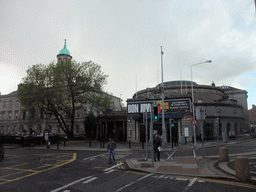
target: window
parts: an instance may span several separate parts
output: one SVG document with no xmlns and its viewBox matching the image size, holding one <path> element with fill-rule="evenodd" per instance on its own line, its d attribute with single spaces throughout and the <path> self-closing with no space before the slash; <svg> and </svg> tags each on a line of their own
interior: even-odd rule
<svg viewBox="0 0 256 192">
<path fill-rule="evenodd" d="M 12 117 L 12 112 L 10 110 L 8 113 L 8 119 L 11 119 Z"/>
<path fill-rule="evenodd" d="M 6 106 L 6 101 L 3 101 L 2 106 L 4 109 Z"/>
<path fill-rule="evenodd" d="M 18 117 L 18 111 L 15 111 L 15 118 L 17 121 Z"/>
<path fill-rule="evenodd" d="M 221 109 L 217 109 L 217 113 L 220 114 L 221 114 Z"/>
<path fill-rule="evenodd" d="M 76 125 L 76 134 L 80 134 L 78 133 L 80 132 L 79 125 Z"/>
<path fill-rule="evenodd" d="M 5 119 L 5 111 L 2 111 L 1 115 L 1 119 Z"/>
<path fill-rule="evenodd" d="M 235 108 L 233 111 L 233 114 L 237 114 L 237 110 Z"/>
<path fill-rule="evenodd" d="M 9 108 L 13 107 L 12 106 L 12 100 L 9 100 Z"/>
</svg>

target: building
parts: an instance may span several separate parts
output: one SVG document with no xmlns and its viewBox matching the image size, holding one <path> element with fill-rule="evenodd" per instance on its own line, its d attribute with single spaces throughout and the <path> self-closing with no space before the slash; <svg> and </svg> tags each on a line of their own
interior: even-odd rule
<svg viewBox="0 0 256 192">
<path fill-rule="evenodd" d="M 252 107 L 248 112 L 250 120 L 250 131 L 255 131 L 256 125 L 256 109 L 255 105 L 252 105 Z"/>
<path fill-rule="evenodd" d="M 188 81 L 172 81 L 163 83 L 164 91 L 164 100 L 166 139 L 169 143 L 171 137 L 170 132 L 171 128 L 172 141 L 177 141 L 184 142 L 185 139 L 193 141 L 194 131 L 192 123 L 193 116 L 192 109 L 192 91 L 193 89 L 195 118 L 197 123 L 195 127 L 196 136 L 199 140 L 201 135 L 201 130 L 204 130 L 204 139 L 226 139 L 231 134 L 240 134 L 249 129 L 248 128 L 247 91 L 228 86 L 217 86 L 213 83 L 210 85 L 200 85 L 194 82 Z M 146 111 L 151 113 L 152 105 L 159 105 L 160 119 L 159 121 L 153 123 L 153 130 L 163 134 L 162 125 L 162 114 L 161 83 L 155 87 L 142 90 L 135 93 L 132 98 L 127 100 L 127 136 L 128 140 L 137 141 L 142 141 L 145 134 L 145 126 L 139 123 L 139 114 Z M 173 127 L 170 127 L 170 120 L 173 120 Z M 150 119 L 148 115 L 148 127 L 150 127 Z"/>
<path fill-rule="evenodd" d="M 41 135 L 45 132 L 49 132 L 53 134 L 64 134 L 60 127 L 54 118 L 49 116 L 44 115 L 42 123 L 38 123 L 38 124 L 31 128 L 27 127 L 25 123 L 27 114 L 23 109 L 23 108 L 19 102 L 17 96 L 17 90 L 11 93 L 6 95 L 0 95 L 0 134 L 7 135 L 18 135 L 16 136 L 33 134 L 37 135 Z M 77 135 L 83 135 L 85 134 L 83 121 L 84 123 L 85 114 L 76 114 L 74 134 Z M 64 60 L 71 60 L 72 58 L 68 49 L 67 48 L 65 39 L 64 48 L 60 50 L 59 54 L 57 56 L 57 61 Z M 103 93 L 110 96 L 112 100 L 111 111 L 121 111 L 122 107 L 121 106 L 121 99 L 107 93 Z M 100 112 L 95 112 L 95 115 L 100 115 Z M 119 124 L 116 125 L 119 127 Z"/>
</svg>

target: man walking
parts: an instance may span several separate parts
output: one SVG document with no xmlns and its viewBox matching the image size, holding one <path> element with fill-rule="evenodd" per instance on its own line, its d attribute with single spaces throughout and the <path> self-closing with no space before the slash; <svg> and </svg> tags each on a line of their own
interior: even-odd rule
<svg viewBox="0 0 256 192">
<path fill-rule="evenodd" d="M 160 137 L 159 138 L 159 133 L 156 133 L 155 137 L 153 141 L 154 151 L 154 160 L 156 163 L 156 158 L 157 156 L 157 160 L 160 161 L 160 151 L 162 147 L 162 141 Z"/>
<path fill-rule="evenodd" d="M 108 141 L 107 149 L 109 152 L 109 163 L 113 162 L 110 160 L 112 160 L 111 155 L 113 157 L 113 161 L 115 161 L 115 153 L 114 148 L 116 148 L 116 144 L 110 137 L 109 139 L 109 143 Z"/>
</svg>

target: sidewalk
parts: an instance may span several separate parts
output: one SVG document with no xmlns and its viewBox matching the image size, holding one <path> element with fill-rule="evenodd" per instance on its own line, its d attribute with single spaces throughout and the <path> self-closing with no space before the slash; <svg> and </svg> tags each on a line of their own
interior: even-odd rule
<svg viewBox="0 0 256 192">
<path fill-rule="evenodd" d="M 130 169 L 139 171 L 173 175 L 180 176 L 185 176 L 202 177 L 234 180 L 238 181 L 238 179 L 235 175 L 235 170 L 227 166 L 228 162 L 219 162 L 219 155 L 214 156 L 206 156 L 203 158 L 200 156 L 195 158 L 191 156 L 183 157 L 171 158 L 154 162 L 154 167 L 152 167 L 151 159 L 145 160 L 144 161 L 136 159 L 127 159 L 126 162 Z M 226 144 L 221 141 L 217 142 L 216 141 L 212 142 L 206 142 L 204 145 L 205 148 L 214 147 L 218 146 L 221 147 L 230 145 L 234 145 L 238 143 L 251 141 L 256 139 L 250 138 L 240 138 L 236 140 L 229 140 Z M 249 152 L 251 153 L 231 154 L 229 156 L 229 162 L 233 160 L 234 157 L 241 156 L 249 157 L 251 155 L 256 155 L 256 152 Z M 178 150 L 183 150 L 194 149 L 194 143 L 189 143 L 191 144 L 177 146 L 173 151 Z M 256 182 L 256 178 L 251 177 L 250 181 L 254 183 Z M 197 149 L 201 148 L 201 144 L 200 141 L 197 145 Z M 164 147 L 162 152 L 168 151 L 170 150 Z"/>
</svg>

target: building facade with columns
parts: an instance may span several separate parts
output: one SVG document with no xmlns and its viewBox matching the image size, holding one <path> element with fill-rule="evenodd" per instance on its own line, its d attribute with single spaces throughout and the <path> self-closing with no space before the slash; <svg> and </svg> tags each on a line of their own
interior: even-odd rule
<svg viewBox="0 0 256 192">
<path fill-rule="evenodd" d="M 184 137 L 188 140 L 192 141 L 194 136 L 194 131 L 192 123 L 193 117 L 192 108 L 193 110 L 192 95 L 192 91 L 193 89 L 194 101 L 194 110 L 196 122 L 195 129 L 197 139 L 201 138 L 202 129 L 203 130 L 204 139 L 227 139 L 230 134 L 241 134 L 248 129 L 248 118 L 247 95 L 247 91 L 228 86 L 217 86 L 213 83 L 210 85 L 200 85 L 194 82 L 188 81 L 172 81 L 163 83 L 164 89 L 161 89 L 161 83 L 155 87 L 142 90 L 135 93 L 131 99 L 127 99 L 127 139 L 135 141 L 142 141 L 145 134 L 145 126 L 139 122 L 139 113 L 142 113 L 146 111 L 150 113 L 153 105 L 159 105 L 159 121 L 153 123 L 153 130 L 159 132 L 161 136 L 163 134 L 162 125 L 162 105 L 161 90 L 164 90 L 164 118 L 166 135 L 164 139 L 169 142 L 171 137 L 173 141 L 184 141 Z M 148 113 L 148 131 L 150 131 L 150 117 Z"/>
</svg>

